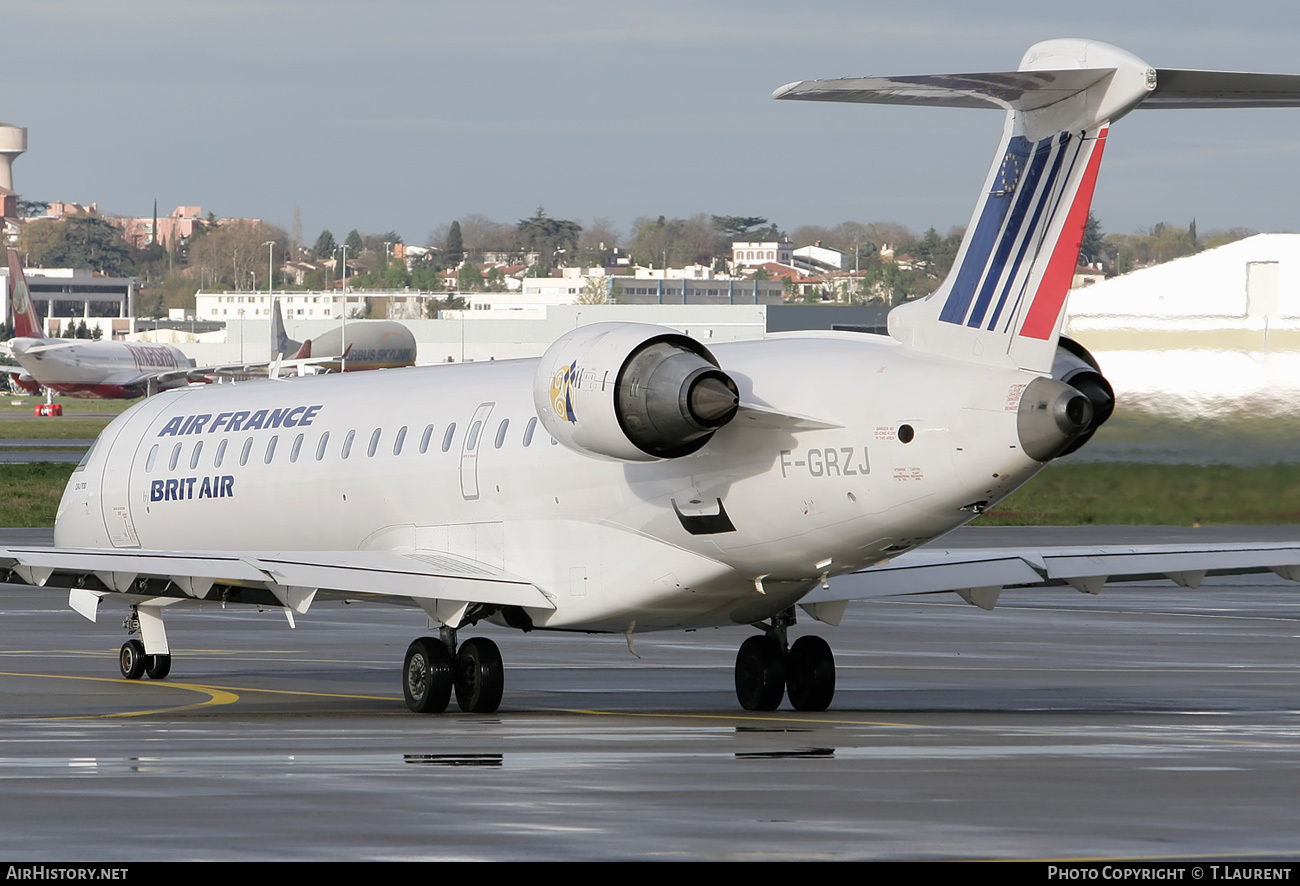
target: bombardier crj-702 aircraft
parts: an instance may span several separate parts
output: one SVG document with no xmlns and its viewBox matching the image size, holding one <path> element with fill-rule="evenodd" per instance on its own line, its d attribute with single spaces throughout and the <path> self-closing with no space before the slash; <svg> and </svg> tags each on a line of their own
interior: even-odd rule
<svg viewBox="0 0 1300 886">
<path fill-rule="evenodd" d="M 46 337 L 16 252 L 12 248 L 8 252 L 9 276 L 9 300 L 16 336 L 5 344 L 23 372 L 12 373 L 18 386 L 37 394 L 42 387 L 69 396 L 88 398 L 132 398 L 144 396 L 147 392 L 187 385 L 196 363 L 173 345 L 157 343 L 127 343 L 104 341 L 81 341 Z"/>
<path fill-rule="evenodd" d="M 1079 39 L 1036 44 L 1015 72 L 803 82 L 782 88 L 778 98 L 1004 108 L 1006 127 L 952 273 L 934 295 L 892 311 L 888 336 L 831 332 L 787 334 L 708 347 L 672 329 L 632 323 L 599 323 L 564 334 L 538 359 L 416 368 L 399 374 L 363 374 L 171 392 L 137 405 L 108 426 L 71 479 L 59 508 L 54 547 L 0 550 L 9 579 L 69 589 L 71 607 L 93 620 L 103 599 L 132 607 L 119 665 L 125 677 L 164 677 L 172 664 L 162 617 L 171 605 L 240 603 L 283 608 L 290 620 L 321 600 L 384 600 L 414 604 L 426 614 L 431 634 L 410 643 L 400 680 L 410 709 L 444 711 L 453 691 L 462 710 L 492 712 L 503 698 L 503 665 L 495 642 L 457 635 L 480 622 L 511 629 L 623 633 L 719 626 L 751 626 L 736 660 L 735 690 L 746 709 L 825 709 L 835 693 L 835 667 L 829 645 L 812 635 L 789 642 L 796 616 L 837 624 L 849 599 L 949 589 L 988 609 L 1003 587 L 1061 583 L 1094 593 L 1109 580 L 1163 575 L 1193 587 L 1209 572 L 1270 570 L 1300 581 L 1300 545 L 940 552 L 911 551 L 963 524 L 1086 439 L 1111 411 L 1110 389 L 1088 352 L 1058 334 L 1108 128 L 1135 107 L 1298 106 L 1300 77 L 1155 69 L 1117 48 Z M 312 520 L 284 520 L 285 501 Z"/>
</svg>

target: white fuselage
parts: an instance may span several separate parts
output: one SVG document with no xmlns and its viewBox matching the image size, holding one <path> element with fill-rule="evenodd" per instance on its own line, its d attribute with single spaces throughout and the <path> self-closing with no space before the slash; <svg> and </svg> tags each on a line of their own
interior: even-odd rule
<svg viewBox="0 0 1300 886">
<path fill-rule="evenodd" d="M 195 362 L 173 345 L 150 343 L 92 342 L 56 339 L 16 338 L 10 341 L 10 347 L 15 358 L 27 373 L 43 386 L 57 392 L 76 396 L 114 398 L 141 396 L 144 381 L 148 376 L 193 367 Z"/>
<path fill-rule="evenodd" d="M 54 542 L 59 546 L 207 550 L 386 550 L 455 554 L 528 579 L 554 600 L 555 610 L 531 613 L 538 627 L 626 631 L 756 622 L 788 607 L 825 577 L 875 564 L 972 519 L 971 503 L 998 501 L 1043 467 L 1018 446 L 1016 406 L 1031 373 L 953 361 L 908 350 L 890 338 L 849 333 L 812 333 L 717 345 L 712 352 L 739 387 L 741 401 L 836 427 L 795 431 L 737 417 L 692 456 L 632 464 L 586 456 L 555 443 L 538 422 L 532 392 L 538 360 L 428 367 L 169 392 L 137 405 L 110 424 L 68 486 L 59 510 Z"/>
</svg>

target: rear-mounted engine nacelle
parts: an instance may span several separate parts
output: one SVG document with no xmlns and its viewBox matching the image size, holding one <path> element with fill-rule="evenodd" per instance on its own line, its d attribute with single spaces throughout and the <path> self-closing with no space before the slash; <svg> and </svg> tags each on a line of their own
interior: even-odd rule
<svg viewBox="0 0 1300 886">
<path fill-rule="evenodd" d="M 685 456 L 704 446 L 716 430 L 731 420 L 738 408 L 738 387 L 701 343 L 666 327 L 636 323 L 602 323 L 579 328 L 557 339 L 542 356 L 534 382 L 534 403 L 542 424 L 557 441 L 579 453 L 623 461 L 648 461 Z"/>
<path fill-rule="evenodd" d="M 1070 386 L 1088 398 L 1092 407 L 1092 418 L 1084 432 L 1074 439 L 1059 455 L 1065 455 L 1075 451 L 1085 444 L 1100 426 L 1108 420 L 1114 410 L 1114 393 L 1112 387 L 1102 374 L 1098 362 L 1085 347 L 1063 335 L 1059 340 L 1057 352 L 1053 365 L 1053 378 Z"/>
<path fill-rule="evenodd" d="M 1034 459 L 1045 462 L 1075 451 L 1088 441 L 1098 427 L 1110 417 L 1114 406 L 1113 390 L 1102 374 L 1096 361 L 1086 348 L 1062 336 L 1053 365 L 1053 376 L 1037 378 L 1027 386 L 1022 395 L 1017 418 L 1017 429 L 1022 449 Z"/>
</svg>

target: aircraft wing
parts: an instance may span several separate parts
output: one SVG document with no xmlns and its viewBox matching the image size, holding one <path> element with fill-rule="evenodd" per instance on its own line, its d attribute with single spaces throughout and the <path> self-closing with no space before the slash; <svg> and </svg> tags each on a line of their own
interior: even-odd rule
<svg viewBox="0 0 1300 886">
<path fill-rule="evenodd" d="M 305 613 L 316 597 L 414 603 L 445 623 L 452 623 L 473 604 L 554 609 L 554 604 L 530 582 L 483 563 L 447 553 L 400 553 L 385 551 L 259 551 L 213 552 L 29 547 L 0 549 L 0 580 L 69 589 L 69 605 L 93 621 L 100 599 L 116 598 L 127 604 L 161 606 L 184 602 L 245 603 L 283 607 L 287 612 Z"/>
<path fill-rule="evenodd" d="M 1086 593 L 1097 594 L 1109 583 L 1157 579 L 1168 579 L 1183 587 L 1196 588 L 1207 575 L 1227 575 L 1271 572 L 1293 581 L 1300 581 L 1300 540 L 1293 543 L 1198 543 L 1178 544 L 977 548 L 924 548 L 901 555 L 882 565 L 829 579 L 828 587 L 818 588 L 801 602 L 809 606 L 878 597 L 953 592 L 974 605 L 991 610 L 1003 588 L 1022 587 L 1067 586 Z"/>
</svg>

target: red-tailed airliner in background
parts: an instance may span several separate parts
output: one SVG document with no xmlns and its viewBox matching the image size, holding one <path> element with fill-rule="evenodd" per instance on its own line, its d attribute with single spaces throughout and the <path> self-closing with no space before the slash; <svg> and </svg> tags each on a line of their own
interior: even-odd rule
<svg viewBox="0 0 1300 886">
<path fill-rule="evenodd" d="M 46 337 L 39 314 L 33 301 L 16 251 L 8 249 L 9 297 L 15 337 L 5 344 L 23 371 L 10 373 L 19 386 L 32 393 L 40 393 L 41 388 L 73 397 L 118 399 L 143 397 L 148 393 L 189 384 L 195 362 L 174 345 L 157 343 L 72 340 Z"/>
</svg>

